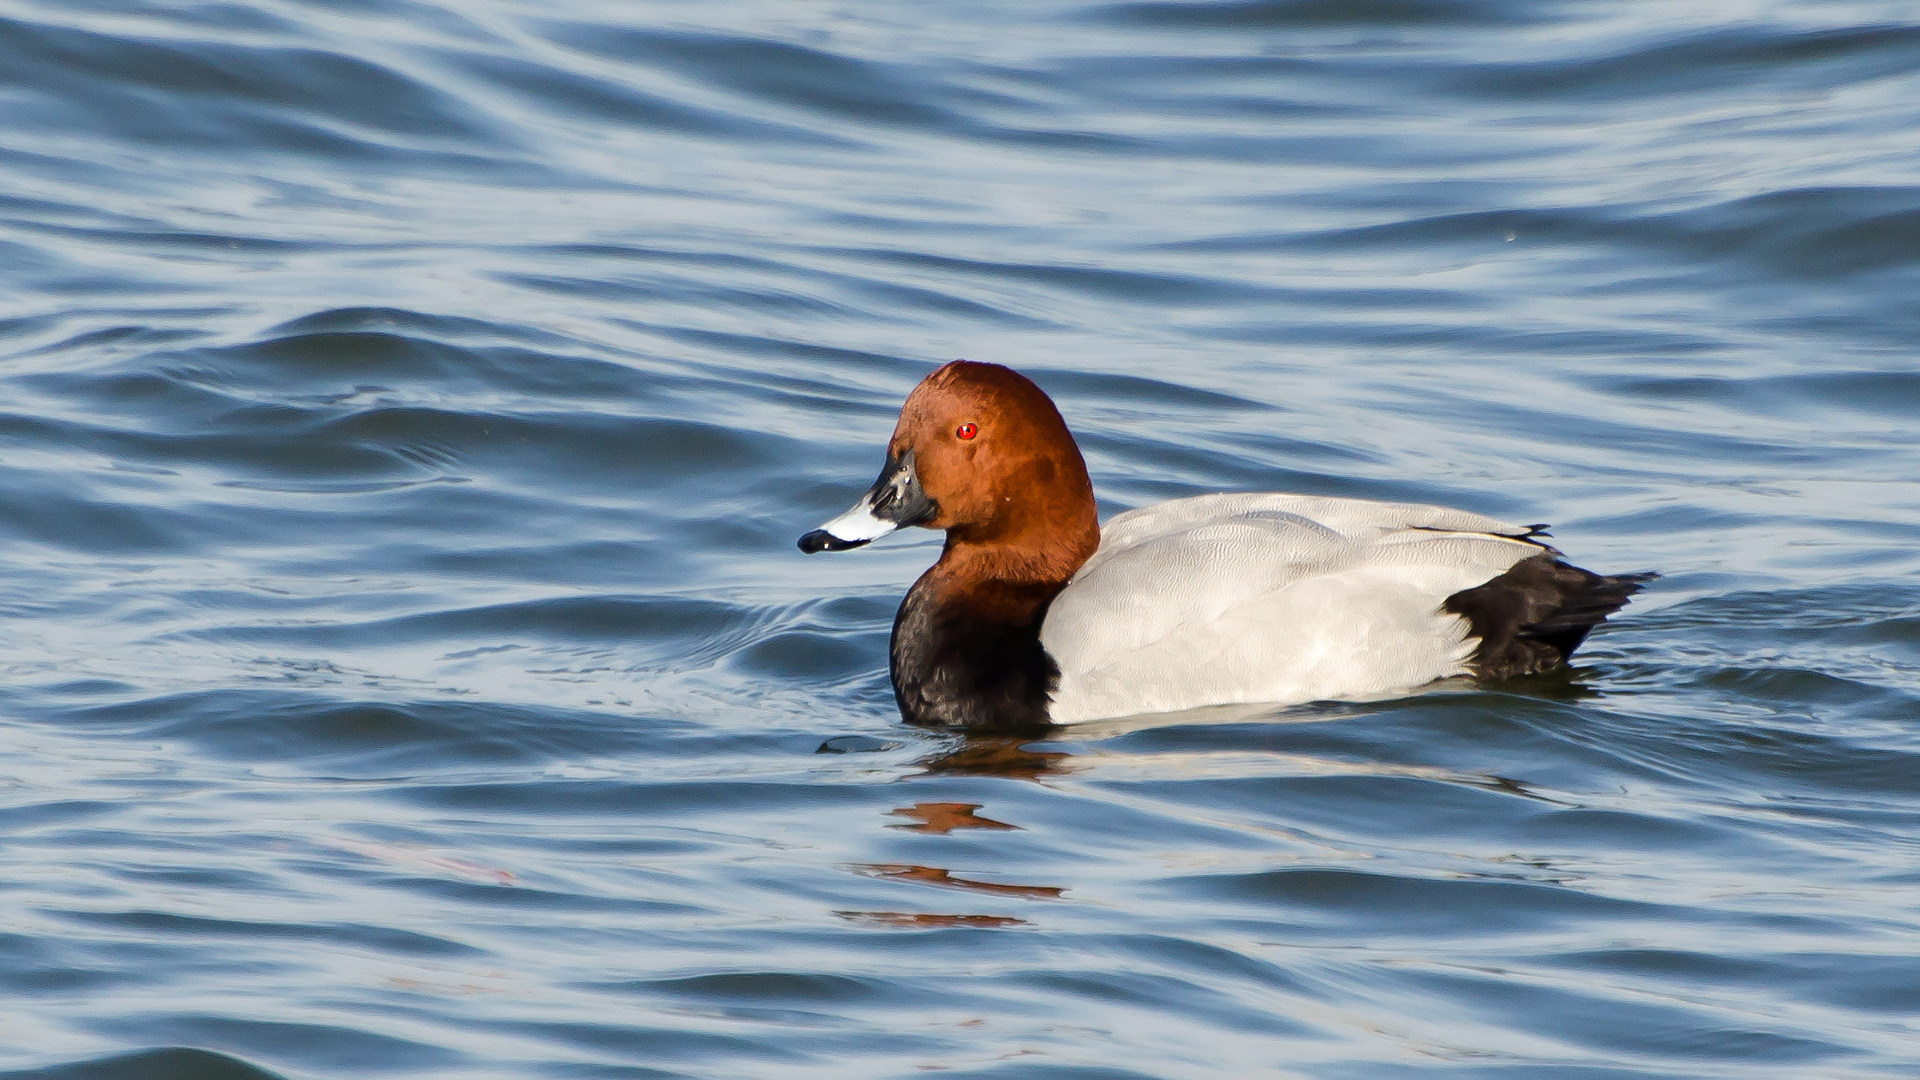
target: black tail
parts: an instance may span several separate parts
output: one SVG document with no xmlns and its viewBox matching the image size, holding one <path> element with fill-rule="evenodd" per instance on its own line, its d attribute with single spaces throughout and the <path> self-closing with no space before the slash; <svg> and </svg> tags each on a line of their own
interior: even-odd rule
<svg viewBox="0 0 1920 1080">
<path fill-rule="evenodd" d="M 1605 576 L 1575 567 L 1544 553 L 1520 561 L 1504 573 L 1476 587 L 1451 595 L 1442 610 L 1465 617 L 1480 643 L 1472 659 L 1473 673 L 1484 679 L 1499 679 L 1542 672 L 1564 663 L 1592 629 L 1621 608 L 1657 573 L 1645 573 Z"/>
</svg>

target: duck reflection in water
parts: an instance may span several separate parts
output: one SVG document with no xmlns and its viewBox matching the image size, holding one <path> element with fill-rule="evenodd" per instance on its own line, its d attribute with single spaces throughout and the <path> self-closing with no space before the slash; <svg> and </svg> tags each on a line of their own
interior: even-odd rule
<svg viewBox="0 0 1920 1080">
<path fill-rule="evenodd" d="M 909 807 L 896 808 L 890 814 L 915 819 L 914 824 L 892 824 L 889 828 L 922 833 L 943 835 L 962 829 L 1017 830 L 1019 826 L 975 815 L 981 804 L 950 802 L 918 802 Z"/>
<path fill-rule="evenodd" d="M 1073 755 L 1023 738 L 1003 736 L 971 736 L 945 746 L 920 762 L 922 776 L 984 776 L 1028 780 L 1068 772 Z M 998 882 L 957 874 L 948 868 L 918 863 L 859 863 L 843 868 L 861 876 L 888 882 L 933 887 L 1018 900 L 1055 900 L 1065 897 L 1065 886 Z M 888 828 L 928 836 L 945 836 L 961 831 L 1013 832 L 1022 827 L 981 814 L 980 802 L 920 801 L 888 811 L 890 816 L 908 820 L 890 824 Z M 1001 914 L 841 910 L 834 914 L 861 925 L 890 929 L 1011 928 L 1033 925 L 1026 919 Z"/>
<path fill-rule="evenodd" d="M 923 775 L 951 775 L 988 776 L 1012 779 L 1037 780 L 1044 776 L 1065 774 L 1075 770 L 1074 755 L 1062 750 L 1046 748 L 1046 744 L 1027 737 L 993 736 L 978 735 L 964 738 L 956 745 L 950 745 L 919 762 Z"/>
<path fill-rule="evenodd" d="M 865 876 L 891 880 L 901 880 L 942 887 L 962 889 L 997 895 L 1042 899 L 1058 899 L 1066 892 L 1064 887 L 998 883 L 954 876 L 948 869 L 914 864 L 854 864 L 848 868 Z"/>
</svg>

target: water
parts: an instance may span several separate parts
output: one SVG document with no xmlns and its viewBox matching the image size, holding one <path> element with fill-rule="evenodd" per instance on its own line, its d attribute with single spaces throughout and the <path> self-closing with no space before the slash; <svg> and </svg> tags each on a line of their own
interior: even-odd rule
<svg viewBox="0 0 1920 1080">
<path fill-rule="evenodd" d="M 1920 27 L 1909 4 L 1372 0 L 974 4 L 0 0 L 0 1077 L 594 1077 L 1395 1078 L 1890 1078 L 1920 1071 L 1920 86 Z M 901 397 L 932 366 L 957 356 L 1014 364 L 1052 391 L 1083 442 L 1106 512 L 1206 490 L 1279 489 L 1443 502 L 1555 528 L 1582 566 L 1667 575 L 1589 643 L 1577 676 L 1355 704 L 1140 718 L 1021 743 L 923 734 L 898 724 L 883 670 L 892 607 L 935 550 L 930 534 L 809 560 L 792 543 L 870 481 Z"/>
</svg>

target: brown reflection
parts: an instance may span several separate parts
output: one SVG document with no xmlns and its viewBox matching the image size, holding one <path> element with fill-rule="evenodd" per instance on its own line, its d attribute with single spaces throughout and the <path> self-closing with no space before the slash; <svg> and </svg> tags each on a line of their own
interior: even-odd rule
<svg viewBox="0 0 1920 1080">
<path fill-rule="evenodd" d="M 917 819 L 915 824 L 898 824 L 887 826 L 891 828 L 933 834 L 946 834 L 958 829 L 976 828 L 981 829 L 1011 830 L 1019 827 L 989 818 L 977 816 L 975 812 L 982 805 L 977 803 L 939 802 L 919 802 L 911 806 L 892 810 L 891 815 Z"/>
<path fill-rule="evenodd" d="M 966 738 L 958 747 L 920 761 L 924 773 L 979 775 L 1031 780 L 1052 774 L 1062 774 L 1072 770 L 1072 755 L 1062 751 L 1029 748 L 1030 738 L 995 736 L 979 736 Z"/>
<path fill-rule="evenodd" d="M 948 870 L 911 864 L 852 864 L 848 868 L 863 875 L 888 880 L 906 880 L 922 884 L 965 889 L 999 895 L 1052 899 L 1061 897 L 1066 889 L 1059 887 L 1003 884 L 954 877 Z"/>
<path fill-rule="evenodd" d="M 1033 925 L 1028 920 L 1002 916 L 842 910 L 832 912 L 837 916 L 854 922 L 887 927 L 914 928 L 960 927 L 997 928 Z"/>
</svg>

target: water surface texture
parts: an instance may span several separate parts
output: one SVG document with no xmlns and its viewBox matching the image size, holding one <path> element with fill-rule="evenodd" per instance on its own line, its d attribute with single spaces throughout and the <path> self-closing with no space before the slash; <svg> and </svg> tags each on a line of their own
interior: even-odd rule
<svg viewBox="0 0 1920 1080">
<path fill-rule="evenodd" d="M 1920 1071 L 1920 22 L 1911 2 L 1320 0 L 951 3 L 532 0 L 0 0 L 0 1078 L 993 1078 L 997 1080 L 1894 1078 Z M 920 733 L 898 723 L 883 666 L 893 606 L 938 549 L 924 532 L 840 556 L 801 557 L 792 542 L 865 488 L 904 393 L 935 365 L 958 356 L 1017 365 L 1053 393 L 1084 445 L 1106 512 L 1209 490 L 1272 489 L 1439 502 L 1544 523 L 1582 566 L 1667 575 L 1591 641 L 1574 676 L 1395 699 L 1129 719 L 1021 742 Z"/>
</svg>

